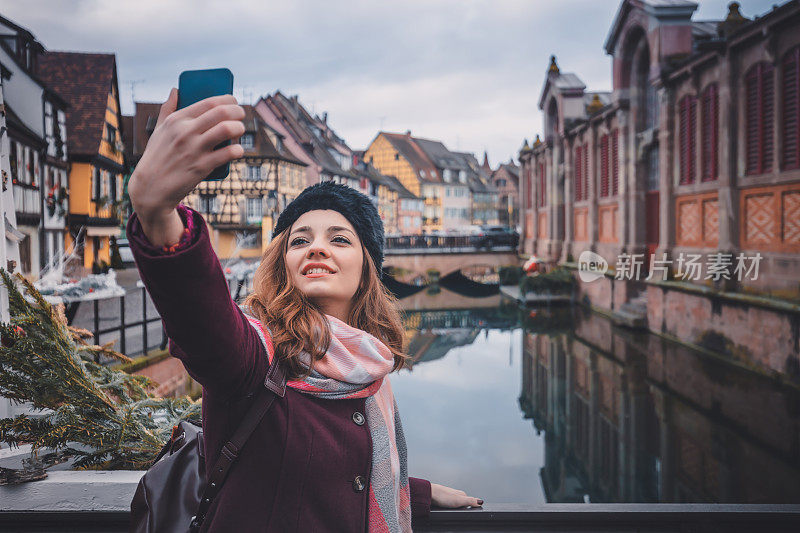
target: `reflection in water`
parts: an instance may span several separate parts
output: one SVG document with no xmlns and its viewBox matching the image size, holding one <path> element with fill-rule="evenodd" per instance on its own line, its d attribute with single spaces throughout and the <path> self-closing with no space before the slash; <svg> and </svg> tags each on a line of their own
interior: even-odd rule
<svg viewBox="0 0 800 533">
<path fill-rule="evenodd" d="M 403 370 L 392 377 L 408 441 L 410 474 L 459 488 L 493 503 L 591 502 L 711 502 L 800 503 L 800 393 L 797 389 L 649 334 L 635 334 L 612 326 L 605 317 L 574 308 L 528 311 L 494 298 L 472 299 L 445 291 L 432 295 L 423 292 L 400 301 L 405 310 L 409 352 L 416 362 L 411 371 Z"/>
</svg>

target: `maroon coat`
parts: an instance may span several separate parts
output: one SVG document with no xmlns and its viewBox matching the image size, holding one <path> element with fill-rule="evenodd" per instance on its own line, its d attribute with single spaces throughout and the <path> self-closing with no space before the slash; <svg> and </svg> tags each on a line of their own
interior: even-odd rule
<svg viewBox="0 0 800 533">
<path fill-rule="evenodd" d="M 212 504 L 201 531 L 230 532 L 367 532 L 369 484 L 372 452 L 368 425 L 358 425 L 353 418 L 354 413 L 365 413 L 365 398 L 332 400 L 305 395 L 287 387 L 285 396 L 276 398 L 274 405 L 247 442 L 223 487 Z M 182 361 L 189 374 L 203 386 L 202 412 L 207 470 L 217 461 L 221 449 L 238 426 L 250 404 L 249 395 L 263 385 L 268 367 L 266 352 L 256 333 L 232 299 L 218 259 L 211 246 L 206 225 L 199 213 L 191 211 L 200 234 L 186 249 L 162 256 L 145 236 L 135 212 L 128 221 L 127 234 L 140 275 L 164 323 L 170 342 L 170 353 Z M 430 513 L 431 489 L 428 480 L 410 478 L 412 517 L 426 516 Z M 357 475 L 367 479 L 367 487 L 359 491 L 353 482 Z"/>
</svg>

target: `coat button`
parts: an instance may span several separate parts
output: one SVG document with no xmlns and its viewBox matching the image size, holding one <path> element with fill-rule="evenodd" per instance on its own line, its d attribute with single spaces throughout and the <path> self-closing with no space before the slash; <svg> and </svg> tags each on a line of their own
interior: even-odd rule
<svg viewBox="0 0 800 533">
<path fill-rule="evenodd" d="M 365 421 L 365 418 L 363 414 L 357 411 L 353 413 L 352 418 L 354 422 L 358 425 L 363 425 Z"/>
<path fill-rule="evenodd" d="M 365 488 L 366 484 L 365 480 L 363 476 L 356 476 L 352 483 L 353 489 L 356 492 L 362 492 Z"/>
</svg>

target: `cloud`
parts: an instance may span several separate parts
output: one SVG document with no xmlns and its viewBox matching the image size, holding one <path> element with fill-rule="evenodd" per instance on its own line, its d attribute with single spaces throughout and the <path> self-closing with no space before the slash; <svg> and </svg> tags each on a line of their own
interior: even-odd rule
<svg viewBox="0 0 800 533">
<path fill-rule="evenodd" d="M 323 0 L 289 2 L 182 0 L 171 1 L 31 0 L 0 2 L 0 14 L 31 30 L 47 49 L 116 52 L 123 112 L 131 112 L 131 81 L 138 101 L 163 101 L 183 69 L 228 66 L 235 73 L 237 97 L 244 101 L 281 89 L 313 104 L 316 112 L 328 111 L 331 124 L 354 148 L 364 148 L 381 127 L 443 140 L 450 148 L 480 153 L 487 148 L 493 165 L 517 153 L 524 137 L 530 139 L 542 128 L 537 103 L 550 54 L 556 54 L 562 70 L 578 73 L 590 90 L 610 90 L 610 60 L 601 49 L 619 4 L 586 0 L 537 1 L 531 0 L 406 0 L 402 2 L 377 2 L 365 0 L 334 2 Z M 722 18 L 726 12 L 726 0 L 704 0 L 695 18 Z M 744 2 L 743 11 L 748 16 L 768 10 L 770 1 Z"/>
</svg>

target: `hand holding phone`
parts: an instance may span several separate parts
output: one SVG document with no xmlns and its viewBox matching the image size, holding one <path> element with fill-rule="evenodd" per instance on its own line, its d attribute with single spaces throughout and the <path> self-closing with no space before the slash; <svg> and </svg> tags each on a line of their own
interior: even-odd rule
<svg viewBox="0 0 800 533">
<path fill-rule="evenodd" d="M 182 109 L 210 97 L 231 94 L 233 90 L 233 74 L 228 68 L 219 68 L 217 69 L 195 70 L 182 72 L 179 77 L 178 96 L 178 109 Z M 221 180 L 226 178 L 230 171 L 230 164 L 227 163 L 216 168 L 205 180 Z M 218 149 L 231 144 L 229 139 L 214 148 Z"/>
<path fill-rule="evenodd" d="M 242 157 L 244 151 L 238 140 L 245 130 L 243 122 L 245 112 L 232 95 L 215 96 L 203 99 L 182 109 L 178 109 L 178 91 L 173 88 L 167 101 L 162 105 L 156 126 L 138 163 L 128 183 L 128 192 L 135 211 L 139 214 L 143 224 L 148 220 L 149 227 L 159 227 L 167 219 L 174 220 L 175 208 L 198 184 L 212 174 L 214 170 Z M 232 140 L 233 144 L 216 149 L 221 143 Z"/>
</svg>

